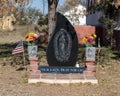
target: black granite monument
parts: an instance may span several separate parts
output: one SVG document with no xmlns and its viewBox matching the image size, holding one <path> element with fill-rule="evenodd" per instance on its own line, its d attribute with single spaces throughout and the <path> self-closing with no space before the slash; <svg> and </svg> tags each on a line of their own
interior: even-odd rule
<svg viewBox="0 0 120 96">
<path fill-rule="evenodd" d="M 57 12 L 56 15 L 56 25 L 53 33 L 50 39 L 47 50 L 47 59 L 49 66 L 75 66 L 77 60 L 78 50 L 78 39 L 75 31 L 73 26 L 71 24 L 61 13 Z"/>
</svg>

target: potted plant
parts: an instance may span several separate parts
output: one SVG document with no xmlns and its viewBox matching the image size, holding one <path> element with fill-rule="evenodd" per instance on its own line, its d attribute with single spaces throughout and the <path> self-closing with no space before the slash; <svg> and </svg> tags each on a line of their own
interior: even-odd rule
<svg viewBox="0 0 120 96">
<path fill-rule="evenodd" d="M 95 43 L 95 38 L 97 37 L 96 34 L 89 34 L 87 35 L 82 38 L 83 44 L 87 47 L 93 47 Z"/>
<path fill-rule="evenodd" d="M 29 58 L 36 58 L 37 56 L 37 45 L 35 45 L 35 41 L 38 36 L 36 36 L 38 35 L 33 32 L 31 32 L 25 35 L 25 38 L 28 42 L 28 52 Z"/>
<path fill-rule="evenodd" d="M 82 38 L 82 40 L 86 47 L 86 53 L 85 51 L 86 56 L 85 54 L 86 58 L 86 59 L 85 63 L 88 71 L 95 71 L 95 66 L 94 65 L 95 61 L 95 57 L 96 49 L 94 46 L 95 42 L 96 34 L 92 34 L 88 35 Z"/>
</svg>

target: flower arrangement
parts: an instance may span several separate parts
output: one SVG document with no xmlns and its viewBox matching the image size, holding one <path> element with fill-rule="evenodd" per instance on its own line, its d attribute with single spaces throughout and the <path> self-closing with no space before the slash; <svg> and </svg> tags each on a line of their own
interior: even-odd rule
<svg viewBox="0 0 120 96">
<path fill-rule="evenodd" d="M 28 45 L 32 45 L 30 46 L 34 45 L 34 42 L 38 36 L 36 36 L 38 35 L 33 32 L 31 32 L 25 35 L 25 39 L 28 41 Z"/>
<path fill-rule="evenodd" d="M 96 36 L 97 38 L 96 34 L 88 34 L 88 35 L 82 38 L 82 40 L 86 47 L 92 47 L 94 43 Z"/>
</svg>

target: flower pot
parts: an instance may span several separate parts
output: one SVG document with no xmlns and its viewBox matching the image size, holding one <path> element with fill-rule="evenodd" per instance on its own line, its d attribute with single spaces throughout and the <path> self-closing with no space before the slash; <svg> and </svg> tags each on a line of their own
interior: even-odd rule
<svg viewBox="0 0 120 96">
<path fill-rule="evenodd" d="M 86 47 L 86 61 L 95 61 L 95 56 L 96 48 L 94 47 Z"/>
<path fill-rule="evenodd" d="M 38 46 L 28 46 L 28 54 L 29 58 L 37 58 L 37 52 L 38 48 L 37 50 Z"/>
</svg>

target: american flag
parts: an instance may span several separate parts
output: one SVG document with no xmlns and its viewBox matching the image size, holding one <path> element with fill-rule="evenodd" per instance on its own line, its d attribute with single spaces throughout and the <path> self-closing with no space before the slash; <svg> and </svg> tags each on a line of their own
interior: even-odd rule
<svg viewBox="0 0 120 96">
<path fill-rule="evenodd" d="M 24 52 L 23 41 L 21 41 L 23 40 L 19 41 L 18 45 L 16 47 L 12 52 L 13 56 L 14 54 L 18 54 Z"/>
</svg>

